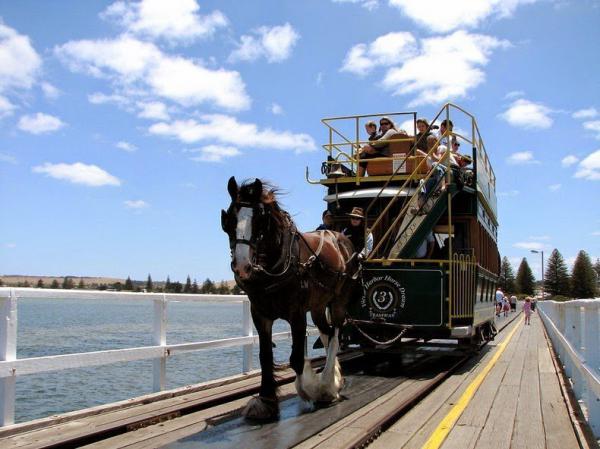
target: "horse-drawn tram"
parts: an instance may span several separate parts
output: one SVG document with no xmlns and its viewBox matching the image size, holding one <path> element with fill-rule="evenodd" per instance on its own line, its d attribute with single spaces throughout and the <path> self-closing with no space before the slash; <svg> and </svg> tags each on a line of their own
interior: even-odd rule
<svg viewBox="0 0 600 449">
<path fill-rule="evenodd" d="M 365 245 L 360 255 L 360 294 L 348 304 L 347 321 L 341 341 L 358 344 L 362 347 L 388 351 L 408 342 L 419 344 L 432 339 L 451 339 L 465 345 L 476 346 L 494 337 L 494 295 L 499 268 L 499 255 L 496 242 L 498 225 L 495 186 L 496 179 L 474 116 L 457 106 L 447 103 L 430 123 L 411 112 L 327 118 L 322 120 L 328 131 L 327 160 L 322 166 L 323 179 L 309 182 L 321 184 L 327 188 L 326 200 L 332 229 L 352 234 L 349 218 L 358 217 L 362 227 L 360 237 L 352 240 Z M 372 134 L 380 124 L 379 139 Z M 408 133 L 393 122 L 409 128 Z"/>
</svg>

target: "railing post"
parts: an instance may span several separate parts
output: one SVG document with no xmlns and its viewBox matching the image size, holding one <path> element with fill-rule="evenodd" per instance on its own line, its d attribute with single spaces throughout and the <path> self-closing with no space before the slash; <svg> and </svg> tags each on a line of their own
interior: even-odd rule
<svg viewBox="0 0 600 449">
<path fill-rule="evenodd" d="M 253 336 L 253 328 L 251 316 L 251 309 L 249 300 L 243 300 L 243 336 Z M 242 370 L 245 374 L 245 372 L 249 372 L 252 368 L 253 348 L 253 344 L 251 343 L 243 346 L 243 365 Z"/>
<path fill-rule="evenodd" d="M 12 288 L 8 296 L 0 296 L 0 361 L 11 361 L 16 360 L 17 313 L 17 298 Z M 5 377 L 0 379 L 0 426 L 6 426 L 14 423 L 16 376 L 14 372 L 12 377 Z"/>
<path fill-rule="evenodd" d="M 167 307 L 167 302 L 164 294 L 162 298 L 154 300 L 154 312 L 153 335 L 153 345 L 158 346 L 166 346 Z M 164 390 L 166 383 L 166 354 L 163 352 L 162 356 L 153 360 L 153 390 L 155 392 Z"/>
</svg>

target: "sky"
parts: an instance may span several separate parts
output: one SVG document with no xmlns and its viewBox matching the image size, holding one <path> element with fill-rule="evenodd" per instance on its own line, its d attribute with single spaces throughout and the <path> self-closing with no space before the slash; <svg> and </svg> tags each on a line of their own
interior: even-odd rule
<svg viewBox="0 0 600 449">
<path fill-rule="evenodd" d="M 500 252 L 516 266 L 525 256 L 539 279 L 541 257 L 529 251 L 558 249 L 570 264 L 582 248 L 595 260 L 600 254 L 600 76 L 600 0 L 481 0 L 477 2 L 433 0 L 178 1 L 0 1 L 0 274 L 100 276 L 185 280 L 186 275 L 199 279 L 231 279 L 228 241 L 220 226 L 220 209 L 228 207 L 227 181 L 232 174 L 239 180 L 257 177 L 271 181 L 286 193 L 279 199 L 303 231 L 319 225 L 325 189 L 305 182 L 306 166 L 312 179 L 317 179 L 328 135 L 322 117 L 412 110 L 431 119 L 448 100 L 475 114 L 497 178 Z"/>
</svg>

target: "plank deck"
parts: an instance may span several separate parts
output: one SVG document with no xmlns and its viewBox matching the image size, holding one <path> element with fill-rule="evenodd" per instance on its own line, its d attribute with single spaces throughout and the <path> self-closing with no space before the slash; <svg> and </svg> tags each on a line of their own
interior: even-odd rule
<svg viewBox="0 0 600 449">
<path fill-rule="evenodd" d="M 534 313 L 528 327 L 519 318 L 509 325 L 508 331 L 519 326 L 503 353 L 487 376 L 441 445 L 443 449 L 525 448 L 529 449 L 580 448 L 579 443 L 560 388 L 560 379 L 552 359 L 551 350 L 539 316 Z M 497 344 L 510 332 L 503 332 L 500 339 L 470 368 L 452 376 L 434 392 L 378 438 L 370 447 L 374 449 L 401 448 L 405 449 L 422 447 L 457 401 L 494 354 Z"/>
</svg>

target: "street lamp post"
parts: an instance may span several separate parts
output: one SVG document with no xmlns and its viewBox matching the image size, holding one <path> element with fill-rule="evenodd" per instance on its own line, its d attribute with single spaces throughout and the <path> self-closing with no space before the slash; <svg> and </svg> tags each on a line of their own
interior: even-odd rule
<svg viewBox="0 0 600 449">
<path fill-rule="evenodd" d="M 541 252 L 541 259 L 542 279 L 542 285 L 541 289 L 542 293 L 542 300 L 546 299 L 545 298 L 544 293 L 544 254 L 543 250 L 531 250 L 532 253 L 540 254 Z"/>
</svg>

